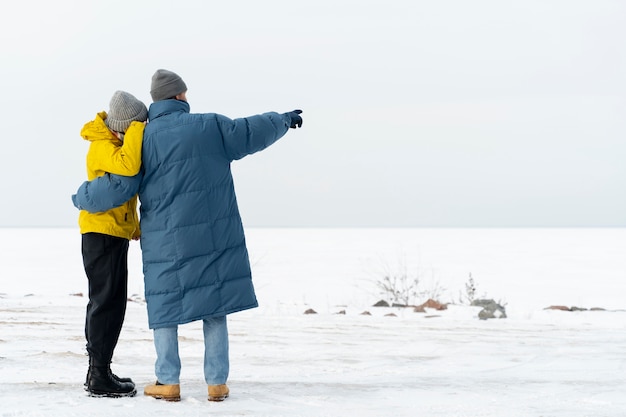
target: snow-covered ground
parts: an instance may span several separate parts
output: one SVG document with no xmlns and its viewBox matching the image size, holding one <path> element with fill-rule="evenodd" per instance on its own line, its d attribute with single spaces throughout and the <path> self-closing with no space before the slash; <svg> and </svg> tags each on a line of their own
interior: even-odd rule
<svg viewBox="0 0 626 417">
<path fill-rule="evenodd" d="M 154 353 L 151 330 L 147 330 L 139 245 L 131 242 L 128 311 L 112 367 L 117 375 L 133 377 L 140 393 L 132 399 L 90 399 L 82 389 L 87 365 L 83 332 L 86 285 L 80 254 L 80 237 L 76 229 L 0 229 L 0 416 L 161 416 L 446 416 L 623 417 L 626 409 L 626 229 L 251 229 L 246 230 L 260 308 L 229 316 L 231 351 L 230 398 L 222 403 L 208 403 L 202 375 L 202 332 L 198 323 L 181 326 L 182 402 L 166 403 L 142 395 L 143 386 L 154 381 Z M 447 310 L 416 313 L 411 309 L 371 307 L 382 297 L 375 284 L 385 272 L 405 270 L 420 273 L 422 290 L 433 293 L 438 287 L 441 301 L 454 303 Z M 477 293 L 506 304 L 508 319 L 478 320 L 478 308 L 458 304 L 470 272 L 477 285 Z M 571 312 L 544 310 L 550 304 L 607 310 Z M 319 314 L 302 314 L 311 307 Z"/>
</svg>

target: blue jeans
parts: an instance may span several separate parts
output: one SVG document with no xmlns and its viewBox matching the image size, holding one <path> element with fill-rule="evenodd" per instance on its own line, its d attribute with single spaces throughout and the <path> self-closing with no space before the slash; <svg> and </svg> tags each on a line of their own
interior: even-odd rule
<svg viewBox="0 0 626 417">
<path fill-rule="evenodd" d="M 204 356 L 204 370 L 205 382 L 209 385 L 226 384 L 229 372 L 229 354 L 228 333 L 226 316 L 203 319 L 203 328 L 205 349 Z M 163 384 L 180 384 L 180 378 L 181 364 L 178 347 L 178 327 L 171 327 L 154 329 L 154 340 L 157 356 L 155 371 L 158 381 Z"/>
</svg>

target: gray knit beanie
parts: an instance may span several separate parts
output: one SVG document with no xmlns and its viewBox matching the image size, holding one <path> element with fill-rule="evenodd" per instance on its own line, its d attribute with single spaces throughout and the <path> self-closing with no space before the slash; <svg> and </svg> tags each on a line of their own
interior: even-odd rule
<svg viewBox="0 0 626 417">
<path fill-rule="evenodd" d="M 150 93 L 154 102 L 171 98 L 177 95 L 187 91 L 187 87 L 182 78 L 173 72 L 163 69 L 158 69 L 152 77 L 151 89 Z"/>
<path fill-rule="evenodd" d="M 146 122 L 148 114 L 146 105 L 131 94 L 123 91 L 116 91 L 110 101 L 110 109 L 105 122 L 108 128 L 114 131 L 124 133 L 133 121 Z"/>
</svg>

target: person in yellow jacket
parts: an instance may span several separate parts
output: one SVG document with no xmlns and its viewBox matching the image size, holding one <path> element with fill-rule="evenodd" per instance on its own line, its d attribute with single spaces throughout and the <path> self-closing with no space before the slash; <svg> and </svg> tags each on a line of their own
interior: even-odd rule
<svg viewBox="0 0 626 417">
<path fill-rule="evenodd" d="M 137 393 L 131 378 L 121 378 L 112 373 L 110 365 L 122 326 L 126 310 L 128 277 L 127 260 L 129 240 L 139 240 L 140 232 L 137 210 L 137 195 L 122 205 L 104 212 L 92 213 L 82 210 L 79 214 L 79 224 L 82 237 L 82 252 L 84 267 L 88 280 L 89 300 L 86 310 L 85 333 L 89 364 L 85 385 L 90 396 L 101 397 L 114 397 L 133 396 Z M 90 142 L 87 158 L 87 172 L 89 181 L 107 173 L 128 176 L 135 176 L 141 168 L 141 152 L 144 126 L 147 119 L 146 105 L 129 93 L 117 90 L 111 99 L 109 113 L 103 111 L 97 114 L 95 119 L 85 124 L 81 131 L 81 137 Z"/>
</svg>

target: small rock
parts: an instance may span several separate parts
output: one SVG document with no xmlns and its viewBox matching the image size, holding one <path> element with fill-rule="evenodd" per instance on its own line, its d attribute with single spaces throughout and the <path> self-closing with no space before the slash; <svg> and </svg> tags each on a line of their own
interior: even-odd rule
<svg viewBox="0 0 626 417">
<path fill-rule="evenodd" d="M 360 314 L 362 315 L 366 315 L 371 316 L 371 313 L 369 311 L 365 311 Z"/>
<path fill-rule="evenodd" d="M 432 299 L 428 299 L 428 300 L 419 306 L 416 306 L 415 309 L 416 313 L 418 308 L 423 308 L 421 309 L 429 308 L 434 309 L 439 311 L 448 309 L 447 308 L 447 304 L 443 304 L 439 302 Z"/>
<path fill-rule="evenodd" d="M 308 309 L 303 313 L 306 314 L 316 314 L 318 313 L 314 310 L 312 309 Z"/>
<path fill-rule="evenodd" d="M 383 300 L 381 300 L 372 306 L 375 307 L 389 307 L 389 303 Z"/>
<path fill-rule="evenodd" d="M 548 307 L 547 307 L 543 310 L 555 310 L 566 311 L 570 311 L 570 308 L 566 306 L 558 305 L 553 305 Z"/>
<path fill-rule="evenodd" d="M 415 307 L 414 308 L 414 312 L 419 313 L 424 313 L 426 312 L 424 306 L 417 306 Z"/>
<path fill-rule="evenodd" d="M 507 317 L 503 315 L 503 313 L 498 310 L 493 311 L 485 309 L 484 309 L 480 311 L 478 315 L 479 319 L 483 320 L 499 318 L 504 318 Z"/>
<path fill-rule="evenodd" d="M 483 310 L 480 311 L 478 315 L 479 319 L 484 320 L 495 318 L 506 318 L 505 308 L 497 303 L 491 299 L 481 299 L 475 300 L 470 305 L 475 306 L 483 307 Z"/>
</svg>

